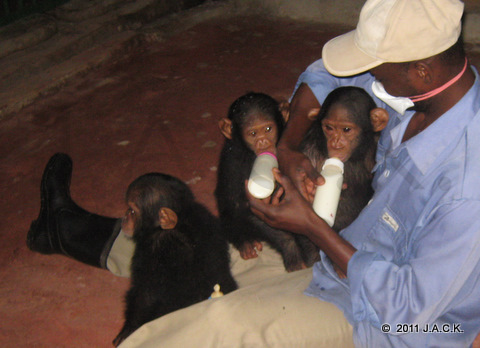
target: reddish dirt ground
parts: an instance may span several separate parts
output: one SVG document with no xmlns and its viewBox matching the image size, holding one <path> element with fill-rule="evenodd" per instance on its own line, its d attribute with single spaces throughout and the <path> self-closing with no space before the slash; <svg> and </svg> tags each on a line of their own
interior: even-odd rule
<svg viewBox="0 0 480 348">
<path fill-rule="evenodd" d="M 213 20 L 197 26 L 165 41 L 144 46 L 118 63 L 107 65 L 71 83 L 56 94 L 38 101 L 20 112 L 1 121 L 0 134 L 1 153 L 0 172 L 2 204 L 0 267 L 2 282 L 0 288 L 0 347 L 108 347 L 123 323 L 123 296 L 128 286 L 128 280 L 58 255 L 46 256 L 29 251 L 24 242 L 31 220 L 36 218 L 39 208 L 39 185 L 43 169 L 50 156 L 56 152 L 67 152 L 73 159 L 72 197 L 85 209 L 104 215 L 121 216 L 125 208 L 123 196 L 128 183 L 141 174 L 153 171 L 169 173 L 189 183 L 199 201 L 215 212 L 213 193 L 216 179 L 216 165 L 223 140 L 217 126 L 218 120 L 226 115 L 228 107 L 235 98 L 250 90 L 266 92 L 278 98 L 288 98 L 298 76 L 310 63 L 319 58 L 323 42 L 342 31 L 317 24 L 310 25 L 287 21 L 271 22 L 263 18 L 239 18 L 232 20 Z"/>
<path fill-rule="evenodd" d="M 308 64 L 320 57 L 322 44 L 340 31 L 317 25 L 308 25 L 285 21 L 270 22 L 263 18 L 239 18 L 232 20 L 216 20 L 207 22 L 160 43 L 155 43 L 138 50 L 118 63 L 107 65 L 70 84 L 56 94 L 45 98 L 1 121 L 0 136 L 2 161 L 0 173 L 3 217 L 0 224 L 3 242 L 0 252 L 2 284 L 0 290 L 0 314 L 2 321 L 0 332 L 0 347 L 108 347 L 122 325 L 123 319 L 123 296 L 128 286 L 128 279 L 118 278 L 106 271 L 87 266 L 62 256 L 46 256 L 32 252 L 25 246 L 25 239 L 31 220 L 36 218 L 39 208 L 39 185 L 43 169 L 50 156 L 56 152 L 67 152 L 73 159 L 72 197 L 87 210 L 110 216 L 121 216 L 125 208 L 123 196 L 128 183 L 140 174 L 156 171 L 172 174 L 189 183 L 198 199 L 215 212 L 213 194 L 216 178 L 216 165 L 223 140 L 217 126 L 218 120 L 226 115 L 228 107 L 237 97 L 250 90 L 266 92 L 276 97 L 289 97 L 298 76 Z"/>
</svg>

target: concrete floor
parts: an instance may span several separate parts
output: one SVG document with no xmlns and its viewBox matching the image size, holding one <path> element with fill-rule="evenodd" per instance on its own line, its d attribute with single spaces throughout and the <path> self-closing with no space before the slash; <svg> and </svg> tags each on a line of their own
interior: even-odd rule
<svg viewBox="0 0 480 348">
<path fill-rule="evenodd" d="M 128 286 L 128 279 L 118 278 L 106 271 L 87 266 L 61 256 L 46 256 L 29 251 L 24 242 L 31 220 L 36 218 L 39 208 L 39 185 L 43 169 L 50 156 L 59 151 L 70 154 L 74 162 L 71 196 L 83 207 L 99 214 L 117 217 L 122 215 L 125 209 L 123 197 L 126 186 L 140 174 L 156 171 L 172 174 L 189 183 L 199 201 L 215 212 L 213 193 L 218 155 L 223 141 L 216 122 L 225 115 L 232 100 L 250 90 L 266 92 L 278 98 L 288 98 L 297 78 L 307 65 L 320 57 L 322 44 L 340 31 L 317 24 L 303 24 L 291 21 L 272 21 L 257 17 L 239 17 L 232 20 L 212 19 L 178 34 L 163 42 L 147 44 L 114 64 L 108 64 L 71 82 L 55 94 L 44 98 L 0 121 L 0 186 L 2 218 L 0 224 L 3 244 L 0 248 L 0 318 L 0 347 L 108 347 L 123 323 L 123 296 Z M 471 59 L 480 67 L 478 54 Z"/>
</svg>

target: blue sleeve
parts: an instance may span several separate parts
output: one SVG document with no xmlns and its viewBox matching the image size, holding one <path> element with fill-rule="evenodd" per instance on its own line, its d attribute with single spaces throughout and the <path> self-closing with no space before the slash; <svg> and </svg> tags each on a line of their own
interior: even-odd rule
<svg viewBox="0 0 480 348">
<path fill-rule="evenodd" d="M 328 94 L 337 87 L 344 86 L 355 86 L 364 88 L 372 96 L 371 85 L 374 80 L 373 75 L 366 73 L 352 77 L 336 77 L 330 74 L 325 68 L 321 59 L 311 64 L 299 77 L 294 90 L 294 95 L 300 84 L 304 83 L 308 85 L 316 97 L 320 104 L 322 104 Z"/>
<path fill-rule="evenodd" d="M 480 216 L 480 202 L 476 200 L 461 200 L 440 206 L 432 215 L 429 223 L 424 226 L 418 226 L 419 231 L 412 240 L 408 241 L 412 250 L 410 257 L 402 264 L 395 264 L 386 260 L 380 254 L 358 250 L 348 263 L 348 276 L 354 321 L 368 320 L 375 328 L 386 322 L 394 326 L 401 323 L 432 324 L 440 318 L 467 322 L 473 318 L 479 323 L 478 309 L 478 298 L 480 298 Z M 457 317 L 450 309 L 461 307 L 461 316 Z M 443 314 L 450 311 L 450 318 L 442 318 Z"/>
</svg>

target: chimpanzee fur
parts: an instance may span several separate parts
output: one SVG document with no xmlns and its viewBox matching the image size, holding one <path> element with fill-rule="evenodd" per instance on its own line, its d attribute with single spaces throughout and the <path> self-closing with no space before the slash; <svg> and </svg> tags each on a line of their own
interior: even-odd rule
<svg viewBox="0 0 480 348">
<path fill-rule="evenodd" d="M 131 286 L 126 295 L 125 324 L 113 343 L 117 345 L 143 324 L 171 312 L 209 298 L 215 284 L 219 284 L 222 292 L 228 293 L 236 289 L 237 285 L 230 272 L 228 246 L 227 242 L 221 233 L 218 220 L 203 206 L 195 201 L 192 192 L 182 181 L 164 174 L 152 173 L 141 176 L 130 185 L 127 195 L 127 199 L 133 195 L 135 201 L 141 212 L 139 219 L 135 224 L 134 240 L 136 245 L 131 267 Z M 163 230 L 158 224 L 158 212 L 161 207 L 168 207 L 178 215 L 178 222 L 174 229 Z"/>
</svg>

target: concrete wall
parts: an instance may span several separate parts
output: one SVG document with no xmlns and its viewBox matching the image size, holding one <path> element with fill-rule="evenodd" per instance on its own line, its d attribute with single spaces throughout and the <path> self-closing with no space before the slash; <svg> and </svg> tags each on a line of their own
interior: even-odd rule
<svg viewBox="0 0 480 348">
<path fill-rule="evenodd" d="M 0 28 L 0 81 L 0 116 L 16 111 L 31 103 L 40 96 L 55 92 L 71 79 L 105 63 L 125 56 L 143 42 L 161 41 L 173 33 L 184 30 L 211 18 L 244 15 L 261 15 L 271 18 L 285 18 L 343 26 L 347 30 L 355 27 L 364 0 L 103 0 L 72 0 L 47 14 L 33 16 Z M 465 20 L 464 37 L 471 51 L 480 52 L 480 3 L 476 0 L 468 0 Z"/>
<path fill-rule="evenodd" d="M 337 25 L 344 25 L 350 27 L 355 27 L 358 19 L 359 14 L 365 0 L 228 0 L 233 9 L 239 13 L 253 13 L 264 14 L 273 17 L 281 17 L 326 23 L 331 23 Z M 465 0 L 464 36 L 465 42 L 475 45 L 480 45 L 480 1 L 476 0 Z"/>
</svg>

